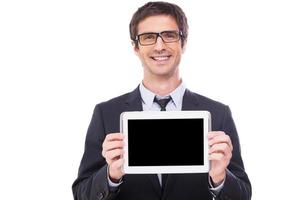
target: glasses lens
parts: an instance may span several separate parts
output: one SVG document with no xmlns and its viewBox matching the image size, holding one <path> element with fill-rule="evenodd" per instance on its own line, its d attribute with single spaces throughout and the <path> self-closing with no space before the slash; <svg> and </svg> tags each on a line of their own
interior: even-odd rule
<svg viewBox="0 0 300 200">
<path fill-rule="evenodd" d="M 167 43 L 176 42 L 180 40 L 180 35 L 178 31 L 163 31 L 165 32 L 157 33 L 145 33 L 138 35 L 138 39 L 140 44 L 143 45 L 152 45 L 156 43 L 157 39 L 158 35 L 159 36 L 163 39 L 163 41 Z"/>
<path fill-rule="evenodd" d="M 142 45 L 148 45 L 153 44 L 155 43 L 157 38 L 157 34 L 153 33 L 147 33 L 139 35 L 139 40 Z"/>
<path fill-rule="evenodd" d="M 175 42 L 179 40 L 180 39 L 179 37 L 179 33 L 176 31 L 164 31 L 166 32 L 162 32 L 161 35 L 164 41 L 167 42 Z"/>
</svg>

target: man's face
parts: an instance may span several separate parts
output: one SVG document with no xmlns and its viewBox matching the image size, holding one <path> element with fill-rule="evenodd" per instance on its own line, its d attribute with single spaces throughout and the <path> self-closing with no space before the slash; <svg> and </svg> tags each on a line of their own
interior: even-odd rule
<svg viewBox="0 0 300 200">
<path fill-rule="evenodd" d="M 179 76 L 178 68 L 183 50 L 181 46 L 181 39 L 178 41 L 170 43 L 165 43 L 159 36 L 156 43 L 151 45 L 145 46 L 139 45 L 138 49 L 136 46 L 134 49 L 137 55 L 140 59 L 144 68 L 144 78 L 169 78 L 175 76 Z M 144 33 L 152 32 L 159 33 L 165 31 L 179 31 L 178 25 L 173 17 L 165 15 L 159 15 L 157 16 L 152 16 L 148 17 L 139 23 L 138 27 L 138 31 L 137 35 Z"/>
</svg>

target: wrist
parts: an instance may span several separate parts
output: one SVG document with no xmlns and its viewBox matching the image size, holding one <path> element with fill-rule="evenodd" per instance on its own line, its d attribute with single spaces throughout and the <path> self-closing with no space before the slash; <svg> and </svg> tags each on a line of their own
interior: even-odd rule
<svg viewBox="0 0 300 200">
<path fill-rule="evenodd" d="M 110 167 L 108 171 L 109 180 L 114 183 L 120 183 L 122 178 L 123 177 L 116 176 L 111 172 Z"/>
<path fill-rule="evenodd" d="M 226 175 L 225 171 L 224 173 L 214 176 L 210 176 L 213 186 L 216 187 L 220 185 L 224 180 Z"/>
<path fill-rule="evenodd" d="M 117 179 L 119 178 L 114 178 L 110 176 L 109 175 L 109 180 L 113 182 L 114 183 L 120 183 L 121 182 L 121 178 Z"/>
</svg>

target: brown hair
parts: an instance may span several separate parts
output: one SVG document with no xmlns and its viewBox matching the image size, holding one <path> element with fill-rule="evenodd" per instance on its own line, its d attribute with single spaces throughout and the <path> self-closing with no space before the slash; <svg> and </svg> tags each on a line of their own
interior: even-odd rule
<svg viewBox="0 0 300 200">
<path fill-rule="evenodd" d="M 172 16 L 175 20 L 179 28 L 179 29 L 182 33 L 181 41 L 182 43 L 182 47 L 183 47 L 187 39 L 188 33 L 188 26 L 187 19 L 182 9 L 178 6 L 174 4 L 166 2 L 148 2 L 137 10 L 132 17 L 131 21 L 129 25 L 130 32 L 130 36 L 131 40 L 135 43 L 136 47 L 138 47 L 138 44 L 136 40 L 138 25 L 141 21 L 148 17 L 152 16 L 163 15 L 167 15 Z"/>
</svg>

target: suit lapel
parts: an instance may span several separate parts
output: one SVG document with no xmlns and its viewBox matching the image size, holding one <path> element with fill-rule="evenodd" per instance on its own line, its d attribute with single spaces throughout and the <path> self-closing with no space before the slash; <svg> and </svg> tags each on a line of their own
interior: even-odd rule
<svg viewBox="0 0 300 200">
<path fill-rule="evenodd" d="M 140 93 L 139 88 L 138 86 L 135 90 L 128 94 L 128 96 L 125 102 L 125 111 L 143 111 L 142 104 L 141 94 Z"/>
<path fill-rule="evenodd" d="M 187 89 L 186 89 L 183 97 L 182 108 L 182 110 L 199 110 L 199 103 L 196 97 L 192 92 Z"/>
<path fill-rule="evenodd" d="M 160 184 L 158 178 L 157 174 L 148 174 L 146 175 L 151 183 L 152 186 L 155 192 L 158 196 L 161 196 L 162 192 Z"/>
</svg>

